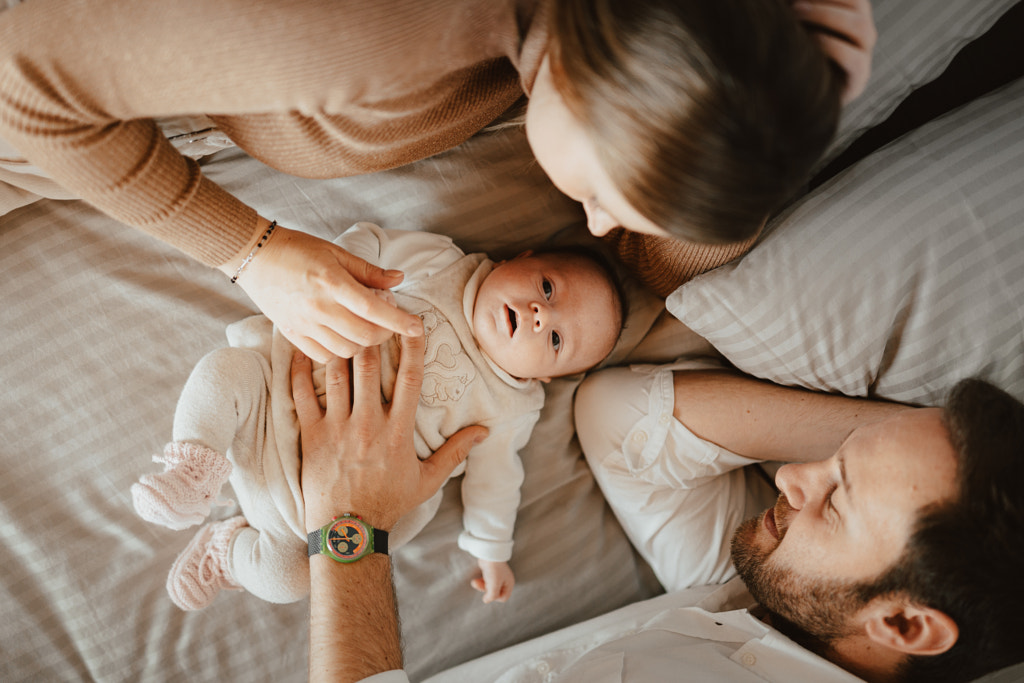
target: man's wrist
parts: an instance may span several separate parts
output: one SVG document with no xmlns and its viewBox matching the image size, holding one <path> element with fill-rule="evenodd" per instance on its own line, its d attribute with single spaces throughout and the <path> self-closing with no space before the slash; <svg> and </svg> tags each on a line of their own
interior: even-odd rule
<svg viewBox="0 0 1024 683">
<path fill-rule="evenodd" d="M 305 514 L 307 535 L 322 528 L 344 514 L 348 514 L 356 516 L 374 528 L 390 532 L 397 522 L 397 518 L 393 515 L 358 506 L 345 506 L 340 504 L 332 506 L 331 512 L 307 510 Z"/>
</svg>

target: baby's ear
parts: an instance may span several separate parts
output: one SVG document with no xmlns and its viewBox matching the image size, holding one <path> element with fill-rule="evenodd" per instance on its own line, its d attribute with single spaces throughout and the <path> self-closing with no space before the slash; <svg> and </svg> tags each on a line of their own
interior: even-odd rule
<svg viewBox="0 0 1024 683">
<path fill-rule="evenodd" d="M 534 250 L 528 249 L 516 255 L 513 260 L 515 259 L 526 258 L 531 256 L 534 254 Z"/>
</svg>

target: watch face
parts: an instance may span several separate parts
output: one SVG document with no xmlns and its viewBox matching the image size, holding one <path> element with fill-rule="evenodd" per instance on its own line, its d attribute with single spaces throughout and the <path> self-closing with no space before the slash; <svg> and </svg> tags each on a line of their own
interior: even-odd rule
<svg viewBox="0 0 1024 683">
<path fill-rule="evenodd" d="M 344 561 L 357 559 L 367 552 L 370 540 L 367 528 L 359 519 L 352 517 L 343 517 L 336 520 L 331 526 L 327 533 L 326 544 L 330 552 L 338 559 Z"/>
</svg>

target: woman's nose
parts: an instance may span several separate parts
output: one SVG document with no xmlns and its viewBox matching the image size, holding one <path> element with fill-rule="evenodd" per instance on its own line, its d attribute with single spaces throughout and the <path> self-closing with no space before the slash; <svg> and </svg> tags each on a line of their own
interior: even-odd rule
<svg viewBox="0 0 1024 683">
<path fill-rule="evenodd" d="M 584 210 L 587 217 L 587 226 L 590 233 L 597 237 L 601 237 L 607 234 L 616 227 L 615 223 L 610 217 L 589 201 L 583 201 Z"/>
</svg>

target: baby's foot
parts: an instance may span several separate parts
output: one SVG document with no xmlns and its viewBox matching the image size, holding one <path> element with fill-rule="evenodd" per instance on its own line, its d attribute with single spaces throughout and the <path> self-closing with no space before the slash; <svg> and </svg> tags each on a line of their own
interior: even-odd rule
<svg viewBox="0 0 1024 683">
<path fill-rule="evenodd" d="M 172 529 L 184 529 L 200 523 L 209 515 L 211 507 L 231 471 L 231 464 L 225 456 L 216 451 L 197 444 L 178 442 L 167 443 L 162 458 L 154 455 L 154 461 L 165 463 L 164 472 L 142 476 L 139 482 L 130 486 L 135 509 L 143 519 Z"/>
<path fill-rule="evenodd" d="M 239 528 L 246 525 L 245 517 L 238 516 L 230 519 L 205 525 L 195 535 L 189 544 L 177 558 L 168 575 L 166 587 L 173 603 L 183 610 L 198 610 L 207 607 L 222 589 L 237 589 L 241 587 L 232 580 L 227 568 L 227 554 L 231 538 Z"/>
</svg>

